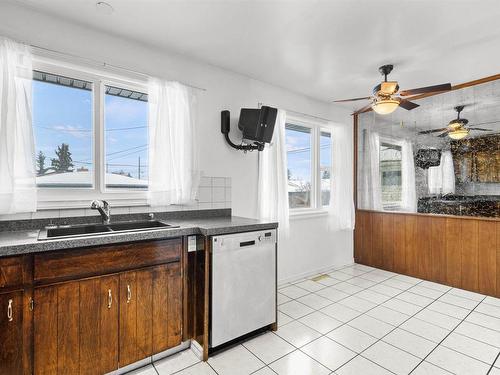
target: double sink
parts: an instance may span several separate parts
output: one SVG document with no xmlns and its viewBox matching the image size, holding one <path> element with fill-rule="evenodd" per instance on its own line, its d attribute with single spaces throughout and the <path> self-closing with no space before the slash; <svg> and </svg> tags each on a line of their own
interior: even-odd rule
<svg viewBox="0 0 500 375">
<path fill-rule="evenodd" d="M 93 224 L 71 225 L 52 227 L 47 227 L 39 231 L 38 240 L 45 240 L 76 237 L 107 234 L 127 232 L 132 232 L 161 229 L 174 228 L 178 228 L 178 226 L 172 225 L 155 220 L 148 220 L 146 221 L 135 221 L 119 222 L 107 224 Z"/>
</svg>

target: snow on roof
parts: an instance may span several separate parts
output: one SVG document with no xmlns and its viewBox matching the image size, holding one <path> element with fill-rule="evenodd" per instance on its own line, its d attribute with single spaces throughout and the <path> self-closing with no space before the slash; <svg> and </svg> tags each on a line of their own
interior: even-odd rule
<svg viewBox="0 0 500 375">
<path fill-rule="evenodd" d="M 76 171 L 72 172 L 47 174 L 36 178 L 37 185 L 42 186 L 64 186 L 83 187 L 87 187 L 93 183 L 93 172 L 89 171 Z M 111 173 L 106 173 L 105 179 L 106 185 L 117 186 L 143 187 L 148 185 L 148 181 L 122 175 Z"/>
</svg>

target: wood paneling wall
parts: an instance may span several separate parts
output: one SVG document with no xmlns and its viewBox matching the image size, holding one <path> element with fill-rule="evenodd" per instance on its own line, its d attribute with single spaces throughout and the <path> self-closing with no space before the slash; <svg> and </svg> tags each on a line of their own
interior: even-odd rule
<svg viewBox="0 0 500 375">
<path fill-rule="evenodd" d="M 448 217 L 400 213 L 387 213 L 356 210 L 356 220 L 354 254 L 355 262 L 460 288 L 493 296 L 500 297 L 500 221 L 491 219 Z"/>
</svg>

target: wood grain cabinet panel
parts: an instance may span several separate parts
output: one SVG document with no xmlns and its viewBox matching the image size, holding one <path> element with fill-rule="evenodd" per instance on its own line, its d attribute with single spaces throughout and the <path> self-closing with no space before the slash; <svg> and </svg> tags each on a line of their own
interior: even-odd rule
<svg viewBox="0 0 500 375">
<path fill-rule="evenodd" d="M 52 252 L 44 254 L 38 254 L 34 256 L 34 280 L 37 285 L 82 278 L 137 269 L 172 262 L 179 261 L 181 256 L 182 242 L 180 238 L 175 239 L 118 245 L 114 245 L 85 249 L 76 249 Z"/>
<path fill-rule="evenodd" d="M 179 345 L 182 340 L 182 278 L 180 262 L 174 262 L 139 271 L 120 273 L 120 356 L 119 363 L 121 367 L 146 357 Z"/>
<path fill-rule="evenodd" d="M 446 233 L 446 219 L 441 217 L 431 218 L 430 239 L 430 249 L 431 253 L 430 272 L 430 279 L 440 283 L 447 284 L 446 273 Z"/>
<path fill-rule="evenodd" d="M 473 291 L 478 291 L 478 260 L 479 256 L 478 249 L 478 221 L 470 220 L 461 221 L 461 272 L 462 278 L 461 288 Z"/>
<path fill-rule="evenodd" d="M 29 352 L 31 348 L 29 335 L 25 335 L 25 327 L 29 322 L 31 318 L 31 312 L 25 307 L 29 302 L 23 291 L 17 291 L 13 292 L 0 294 L 0 374 L 18 375 L 25 374 L 31 374 L 31 364 L 29 361 Z"/>
<path fill-rule="evenodd" d="M 14 257 L 10 257 L 0 258 L 0 292 L 9 288 L 21 287 L 27 284 L 30 284 L 32 279 L 30 256 L 16 256 Z"/>
<path fill-rule="evenodd" d="M 34 318 L 34 353 L 35 374 L 101 374 L 118 369 L 118 306 L 117 302 L 118 290 L 118 280 L 116 276 L 105 276 L 96 278 L 59 284 L 35 289 L 34 298 L 36 302 Z"/>
<path fill-rule="evenodd" d="M 478 291 L 484 294 L 496 296 L 497 294 L 496 283 L 497 261 L 496 263 L 497 251 L 497 246 L 496 239 L 497 235 L 496 231 L 498 224 L 494 222 L 482 222 L 478 228 L 478 249 L 479 253 L 478 260 Z"/>
<path fill-rule="evenodd" d="M 354 237 L 355 243 L 354 250 L 356 262 L 379 268 L 392 269 L 396 272 L 494 296 L 500 296 L 500 221 L 490 219 L 429 216 L 417 214 L 387 213 L 358 210 L 356 214 L 357 220 Z M 372 254 L 366 256 L 368 247 Z"/>
<path fill-rule="evenodd" d="M 139 271 L 128 272 L 120 274 L 120 346 L 119 365 L 122 367 L 146 357 L 152 355 L 152 282 L 153 270 L 143 270 Z"/>
</svg>

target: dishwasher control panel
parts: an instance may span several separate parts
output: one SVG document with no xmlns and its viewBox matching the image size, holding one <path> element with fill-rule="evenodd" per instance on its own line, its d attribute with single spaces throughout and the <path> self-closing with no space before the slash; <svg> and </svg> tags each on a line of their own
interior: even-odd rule
<svg viewBox="0 0 500 375">
<path fill-rule="evenodd" d="M 277 233 L 275 229 L 269 230 L 249 232 L 217 236 L 213 237 L 212 242 L 212 247 L 213 251 L 226 249 L 231 248 L 241 248 L 246 247 L 259 246 L 265 244 L 272 244 L 276 243 L 277 237 Z"/>
</svg>

